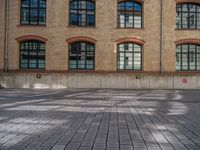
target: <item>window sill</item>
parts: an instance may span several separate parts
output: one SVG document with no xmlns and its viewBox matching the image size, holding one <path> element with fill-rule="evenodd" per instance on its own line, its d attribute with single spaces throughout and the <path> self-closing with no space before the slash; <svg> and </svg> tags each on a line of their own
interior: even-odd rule
<svg viewBox="0 0 200 150">
<path fill-rule="evenodd" d="M 144 30 L 144 28 L 126 28 L 116 27 L 116 29 L 127 30 Z"/>
<path fill-rule="evenodd" d="M 175 31 L 200 31 L 200 29 L 175 29 Z"/>
<path fill-rule="evenodd" d="M 69 25 L 66 27 L 71 28 L 80 28 L 85 29 L 83 28 L 88 29 L 96 29 L 96 26 L 73 26 Z"/>
<path fill-rule="evenodd" d="M 18 24 L 17 27 L 37 27 L 41 28 L 39 27 L 45 28 L 48 26 L 46 25 L 28 25 L 22 24 Z"/>
</svg>

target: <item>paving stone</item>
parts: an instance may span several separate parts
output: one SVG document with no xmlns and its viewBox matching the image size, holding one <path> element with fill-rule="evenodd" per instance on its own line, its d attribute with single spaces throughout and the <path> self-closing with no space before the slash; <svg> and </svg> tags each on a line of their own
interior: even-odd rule
<svg viewBox="0 0 200 150">
<path fill-rule="evenodd" d="M 96 89 L 71 89 L 57 90 L 5 89 L 0 91 L 0 95 L 4 98 L 0 100 L 0 149 L 4 150 L 8 149 L 13 150 L 87 150 L 147 150 L 200 150 L 200 90 L 122 90 L 106 89 L 103 91 Z M 181 99 L 174 99 L 174 97 L 181 97 Z M 161 101 L 160 97 L 164 98 Z"/>
</svg>

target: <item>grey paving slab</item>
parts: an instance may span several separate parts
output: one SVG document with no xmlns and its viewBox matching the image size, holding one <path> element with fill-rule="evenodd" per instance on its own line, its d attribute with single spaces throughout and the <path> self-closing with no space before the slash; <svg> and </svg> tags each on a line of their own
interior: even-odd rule
<svg viewBox="0 0 200 150">
<path fill-rule="evenodd" d="M 200 90 L 117 90 L 107 89 L 103 90 L 95 89 L 75 89 L 53 90 L 9 89 L 0 89 L 0 150 L 130 150 L 200 150 Z"/>
</svg>

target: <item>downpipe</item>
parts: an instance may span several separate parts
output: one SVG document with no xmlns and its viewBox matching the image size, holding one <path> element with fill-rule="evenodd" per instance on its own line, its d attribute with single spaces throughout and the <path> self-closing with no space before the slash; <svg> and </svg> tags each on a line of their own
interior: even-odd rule
<svg viewBox="0 0 200 150">
<path fill-rule="evenodd" d="M 8 28 L 9 24 L 9 0 L 5 0 L 5 18 L 4 22 L 5 20 L 5 25 L 4 29 L 5 29 L 4 34 L 5 38 L 4 36 L 4 72 L 6 73 L 8 70 L 8 38 L 9 26 Z"/>
<path fill-rule="evenodd" d="M 160 7 L 161 5 L 160 14 L 160 74 L 163 74 L 164 73 L 163 62 L 163 57 L 164 59 L 163 54 L 163 0 L 160 0 Z"/>
</svg>

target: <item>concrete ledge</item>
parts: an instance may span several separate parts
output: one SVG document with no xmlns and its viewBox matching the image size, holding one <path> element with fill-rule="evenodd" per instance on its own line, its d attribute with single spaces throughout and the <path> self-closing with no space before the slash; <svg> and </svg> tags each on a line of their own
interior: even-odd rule
<svg viewBox="0 0 200 150">
<path fill-rule="evenodd" d="M 42 74 L 34 73 L 0 73 L 0 86 L 7 88 L 50 88 L 54 89 L 69 88 L 109 88 L 132 89 L 200 89 L 200 76 L 198 75 L 159 75 L 153 75 L 144 74 L 138 75 L 134 74 L 110 73 L 105 74 L 81 73 L 66 73 L 68 74 L 60 73 L 40 73 Z"/>
</svg>

